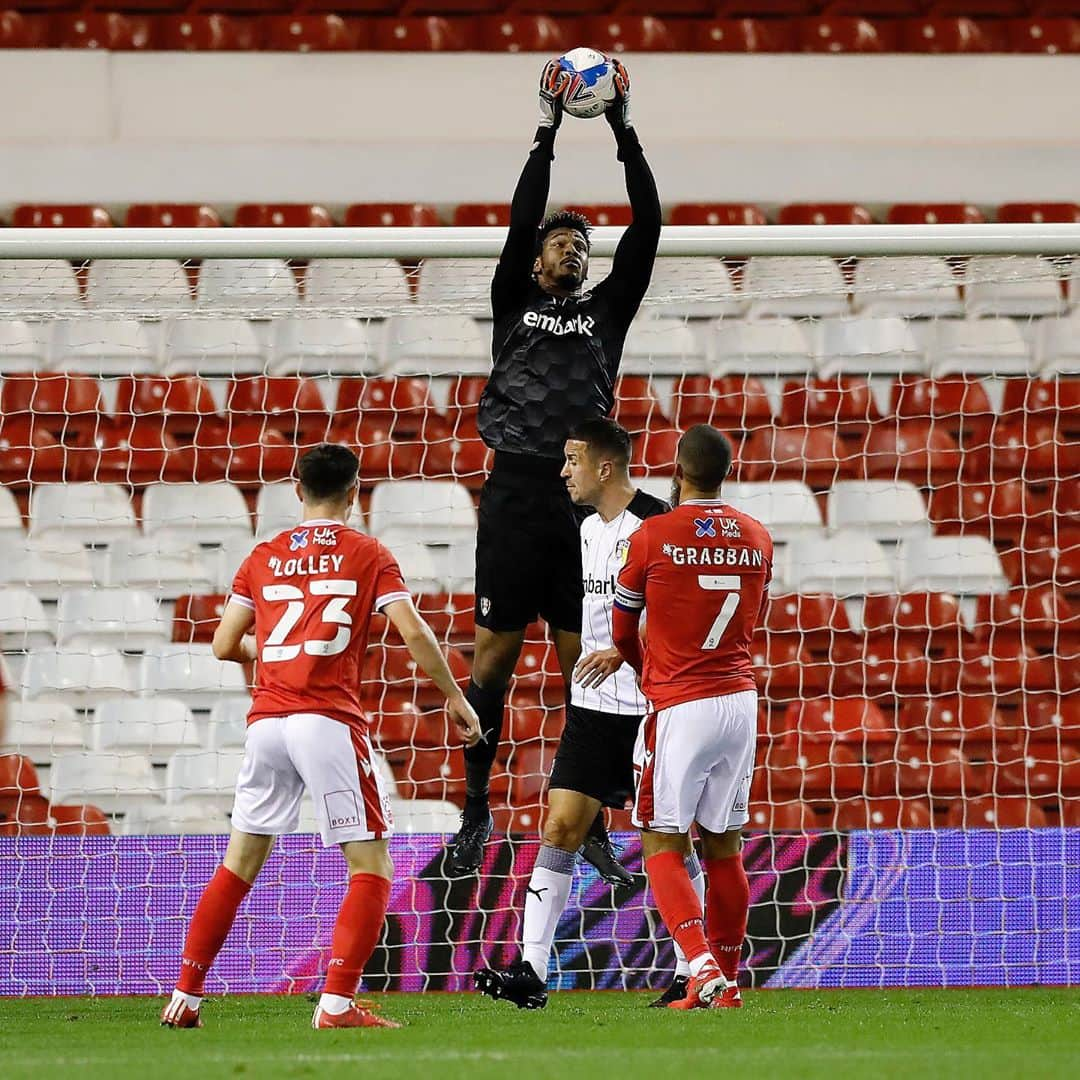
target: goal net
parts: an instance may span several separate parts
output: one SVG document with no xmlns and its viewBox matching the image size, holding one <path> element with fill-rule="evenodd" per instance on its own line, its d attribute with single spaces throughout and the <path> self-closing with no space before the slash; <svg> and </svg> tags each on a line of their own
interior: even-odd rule
<svg viewBox="0 0 1080 1080">
<path fill-rule="evenodd" d="M 770 605 L 753 647 L 760 695 L 758 756 L 744 856 L 753 890 L 745 978 L 772 987 L 1068 983 L 1080 969 L 1075 923 L 1080 786 L 1080 294 L 1069 253 L 1080 249 L 1080 230 L 965 228 L 667 229 L 647 300 L 627 337 L 615 415 L 634 435 L 633 474 L 641 488 L 667 496 L 679 432 L 704 421 L 728 432 L 736 453 L 725 497 L 769 526 L 777 551 Z M 8 718 L 0 759 L 0 994 L 159 992 L 172 982 L 186 919 L 222 852 L 243 740 L 250 672 L 214 660 L 208 645 L 236 568 L 256 540 L 297 524 L 292 480 L 298 452 L 327 438 L 359 452 L 363 495 L 355 523 L 389 545 L 460 680 L 471 670 L 475 504 L 490 461 L 475 419 L 491 356 L 488 287 L 500 240 L 497 230 L 414 230 L 228 230 L 6 231 L 0 245 L 0 633 Z M 364 694 L 382 772 L 394 792 L 396 879 L 386 935 L 365 977 L 369 988 L 464 989 L 479 962 L 512 959 L 566 692 L 544 625 L 532 625 L 508 694 L 506 733 L 491 781 L 498 834 L 479 878 L 448 879 L 441 860 L 464 796 L 464 764 L 433 687 L 378 618 L 364 666 Z M 207 984 L 210 991 L 307 991 L 320 985 L 346 869 L 335 851 L 323 851 L 307 804 L 298 834 L 280 841 Z M 613 892 L 583 863 L 558 934 L 553 986 L 641 987 L 665 980 L 672 945 L 654 913 L 626 811 L 609 814 L 636 885 Z M 598 230 L 589 278 L 606 276 L 618 230 Z"/>
</svg>

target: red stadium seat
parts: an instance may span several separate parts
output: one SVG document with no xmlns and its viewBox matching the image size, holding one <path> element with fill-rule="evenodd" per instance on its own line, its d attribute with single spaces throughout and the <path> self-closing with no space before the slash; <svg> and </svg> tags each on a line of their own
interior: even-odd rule
<svg viewBox="0 0 1080 1080">
<path fill-rule="evenodd" d="M 687 203 L 674 206 L 670 214 L 670 225 L 767 225 L 767 218 L 763 210 L 753 204 L 733 203 Z"/>
<path fill-rule="evenodd" d="M 921 796 L 939 799 L 980 794 L 984 789 L 978 772 L 957 743 L 909 739 L 901 741 L 893 759 L 870 768 L 870 788 L 877 796 Z"/>
<path fill-rule="evenodd" d="M 314 380 L 296 376 L 246 376 L 233 379 L 226 390 L 225 413 L 237 416 L 264 416 L 267 426 L 286 435 L 297 433 L 306 441 L 321 441 L 326 435 L 330 421 L 319 387 Z"/>
<path fill-rule="evenodd" d="M 422 431 L 434 410 L 427 379 L 412 377 L 386 378 L 350 378 L 339 381 L 335 411 L 336 420 L 351 419 L 351 414 L 358 413 L 363 420 L 375 420 L 392 425 L 395 434 L 416 434 Z"/>
<path fill-rule="evenodd" d="M 23 486 L 29 483 L 60 482 L 66 478 L 67 450 L 45 429 L 24 418 L 4 419 L 0 416 L 0 484 L 7 486 Z"/>
<path fill-rule="evenodd" d="M 931 808 L 925 800 L 914 798 L 897 799 L 877 798 L 869 800 L 858 798 L 837 803 L 829 825 L 839 831 L 850 831 L 872 829 L 927 829 L 933 827 L 933 816 Z"/>
<path fill-rule="evenodd" d="M 395 697 L 405 697 L 422 709 L 437 709 L 443 706 L 445 699 L 443 694 L 419 668 L 404 646 L 377 647 L 371 646 L 364 659 L 362 679 L 364 701 L 367 706 L 377 709 L 387 693 Z M 469 679 L 469 664 L 457 648 L 444 646 L 443 651 L 455 680 L 463 684 Z"/>
<path fill-rule="evenodd" d="M 953 438 L 965 444 L 986 438 L 993 416 L 993 411 L 985 389 L 980 382 L 965 375 L 949 375 L 935 379 L 913 374 L 897 376 L 891 388 L 891 407 L 898 419 L 920 421 L 931 420 L 938 426 L 943 426 Z"/>
<path fill-rule="evenodd" d="M 479 18 L 479 29 L 481 48 L 491 51 L 560 53 L 573 46 L 562 24 L 547 15 L 505 12 Z"/>
<path fill-rule="evenodd" d="M 562 674 L 554 647 L 547 641 L 527 640 L 523 645 L 514 674 L 514 689 L 520 701 L 529 699 L 551 704 L 564 702 L 565 692 Z"/>
<path fill-rule="evenodd" d="M 7 797 L 0 795 L 0 836 L 47 835 L 52 832 L 48 801 L 39 795 L 25 795 L 18 797 Z"/>
<path fill-rule="evenodd" d="M 652 428 L 636 435 L 633 440 L 630 470 L 634 476 L 673 476 L 678 447 L 683 432 L 673 428 L 662 429 Z"/>
<path fill-rule="evenodd" d="M 27 14 L 9 10 L 0 12 L 0 49 L 31 48 L 46 48 L 49 44 L 49 22 L 46 16 Z"/>
<path fill-rule="evenodd" d="M 198 376 L 144 376 L 124 376 L 117 381 L 117 395 L 114 415 L 119 419 L 128 417 L 155 416 L 164 418 L 166 431 L 175 436 L 189 438 L 197 429 L 202 419 L 215 416 L 215 404 L 208 384 Z"/>
<path fill-rule="evenodd" d="M 745 828 L 748 831 L 781 832 L 801 832 L 821 828 L 813 809 L 809 804 L 800 801 L 793 800 L 776 803 L 752 803 L 749 807 L 749 820 Z"/>
<path fill-rule="evenodd" d="M 1080 222 L 1080 205 L 1073 203 L 1009 203 L 998 206 L 997 217 L 998 222 L 1017 223 L 1073 223 Z M 1050 51 L 1044 48 L 1036 48 L 1029 51 Z M 1076 43 L 1080 46 L 1080 32 Z M 1076 28 L 1080 31 L 1080 23 L 1076 23 Z"/>
<path fill-rule="evenodd" d="M 21 228 L 44 227 L 111 227 L 113 223 L 108 213 L 103 207 L 85 204 L 25 204 L 16 207 L 12 213 L 12 226 Z"/>
<path fill-rule="evenodd" d="M 623 376 L 617 380 L 614 415 L 617 420 L 632 433 L 652 429 L 670 428 L 671 422 L 664 413 L 658 394 L 650 378 L 643 376 Z"/>
<path fill-rule="evenodd" d="M 828 655 L 838 637 L 849 634 L 851 630 L 845 606 L 833 596 L 825 594 L 789 594 L 770 596 L 764 625 L 769 635 L 789 635 L 813 655 Z"/>
<path fill-rule="evenodd" d="M 752 781 L 751 802 L 782 803 L 792 797 L 811 803 L 861 794 L 865 786 L 865 770 L 850 747 L 839 743 L 803 742 L 798 745 L 775 742 L 768 745 Z"/>
<path fill-rule="evenodd" d="M 963 647 L 961 651 L 960 679 L 959 686 L 961 693 L 1006 695 L 1024 691 L 1044 691 L 1057 689 L 1057 674 L 1053 662 L 1015 639 L 998 635 L 988 642 L 977 642 Z"/>
<path fill-rule="evenodd" d="M 793 635 L 773 635 L 759 632 L 752 641 L 751 657 L 759 690 L 770 701 L 790 700 L 825 691 L 828 673 L 826 666 L 815 662 L 810 654 Z"/>
<path fill-rule="evenodd" d="M 902 733 L 916 740 L 962 743 L 969 745 L 989 744 L 1005 726 L 997 713 L 994 700 L 987 696 L 972 696 L 944 695 L 932 697 L 907 697 L 901 704 L 897 717 L 897 723 Z"/>
<path fill-rule="evenodd" d="M 969 204 L 941 203 L 930 204 L 903 203 L 890 206 L 887 217 L 887 224 L 959 224 L 980 223 L 985 220 L 981 212 L 975 207 Z M 933 51 L 928 49 L 919 51 Z"/>
<path fill-rule="evenodd" d="M 1066 17 L 1037 14 L 1024 18 L 1004 20 L 1003 25 L 1008 51 L 1014 53 L 1072 54 L 1080 51 L 1080 20 L 1073 17 L 1075 10 L 1070 8 Z M 1072 221 L 1080 218 L 1008 218 L 999 216 L 999 220 Z M 1047 205 L 1053 207 L 1068 207 L 1073 204 L 1012 204 L 1021 206 L 1034 205 Z"/>
<path fill-rule="evenodd" d="M 471 593 L 436 593 L 419 595 L 416 599 L 417 609 L 441 642 L 458 645 L 472 642 L 475 635 L 475 596 Z"/>
<path fill-rule="evenodd" d="M 60 441 L 72 441 L 96 428 L 105 409 L 100 387 L 96 379 L 86 375 L 41 371 L 35 373 L 5 375 L 0 389 L 0 415 L 8 419 L 34 420 L 35 426 L 50 433 Z"/>
<path fill-rule="evenodd" d="M 963 624 L 957 599 L 950 594 L 920 592 L 900 594 L 880 594 L 865 597 L 863 605 L 862 623 L 865 633 L 872 638 L 890 638 L 898 642 L 916 645 L 929 654 L 954 653 L 968 634 Z"/>
<path fill-rule="evenodd" d="M 29 757 L 12 753 L 0 754 L 0 798 L 17 798 L 28 795 L 40 795 L 39 782 L 34 764 Z"/>
<path fill-rule="evenodd" d="M 480 46 L 479 31 L 475 18 L 453 18 L 432 15 L 428 16 L 400 16 L 373 19 L 371 23 L 371 42 L 375 49 L 385 51 L 428 52 L 433 51 L 476 51 Z"/>
<path fill-rule="evenodd" d="M 475 417 L 480 400 L 487 383 L 487 376 L 457 376 L 451 381 L 448 394 L 448 413 L 452 415 L 457 414 Z"/>
<path fill-rule="evenodd" d="M 151 20 L 151 35 L 154 48 L 164 51 L 253 51 L 260 45 L 260 29 L 256 20 L 220 14 L 185 13 L 173 15 L 158 15 Z M 179 220 L 173 223 L 179 227 L 209 226 L 211 222 L 201 221 L 186 226 Z M 127 225 L 141 225 L 141 222 L 126 221 Z"/>
<path fill-rule="evenodd" d="M 483 484 L 492 467 L 493 453 L 479 438 L 453 440 L 452 476 L 471 490 L 478 490 Z"/>
<path fill-rule="evenodd" d="M 1024 795 L 1034 798 L 1044 798 L 1048 796 L 1075 796 L 1080 794 L 1080 751 L 1070 746 L 1062 746 L 1055 742 L 1040 743 L 1032 741 L 1021 747 L 1016 747 L 1009 755 L 999 754 L 999 765 L 994 769 L 993 792 L 998 795 Z"/>
<path fill-rule="evenodd" d="M 797 426 L 762 429 L 752 433 L 741 450 L 742 478 L 748 481 L 799 480 L 816 489 L 830 488 L 836 480 L 853 477 L 855 459 L 842 449 L 833 428 L 824 426 L 812 427 Z"/>
<path fill-rule="evenodd" d="M 1039 805 L 1022 797 L 1005 797 L 983 796 L 974 799 L 954 801 L 949 810 L 946 824 L 951 828 L 990 828 L 994 829 L 1041 828 L 1049 825 L 1046 815 Z"/>
<path fill-rule="evenodd" d="M 782 206 L 777 213 L 777 223 L 783 225 L 815 225 L 819 224 L 838 225 L 857 225 L 873 223 L 872 215 L 865 207 L 852 203 L 796 203 Z M 806 23 L 827 23 L 834 21 L 829 18 L 805 20 Z M 823 49 L 806 51 L 848 51 Z"/>
<path fill-rule="evenodd" d="M 941 54 L 968 53 L 984 53 L 1000 51 L 1003 44 L 1003 36 L 995 22 L 983 20 L 978 22 L 964 16 L 950 17 L 927 16 L 903 20 L 899 28 L 898 49 L 903 52 Z"/>
<path fill-rule="evenodd" d="M 572 204 L 564 207 L 565 210 L 584 215 L 593 226 L 622 226 L 629 225 L 632 220 L 632 212 L 629 206 L 624 204 Z"/>
<path fill-rule="evenodd" d="M 800 19 L 796 21 L 797 45 L 799 51 L 811 53 L 879 53 L 896 51 L 896 32 L 894 24 L 888 21 L 874 22 L 857 15 L 828 14 Z M 850 221 L 841 223 L 860 224 L 868 223 L 863 221 Z"/>
<path fill-rule="evenodd" d="M 196 458 L 195 470 L 199 481 L 226 480 L 244 486 L 292 479 L 297 453 L 297 446 L 261 419 L 240 417 L 218 424 L 204 423 L 197 432 L 194 447 Z"/>
<path fill-rule="evenodd" d="M 167 432 L 162 417 L 130 417 L 117 421 L 102 420 L 94 430 L 85 432 L 72 446 L 67 474 L 71 481 L 140 485 L 159 482 L 191 482 L 197 474 L 196 453 L 189 447 L 180 447 Z"/>
<path fill-rule="evenodd" d="M 498 226 L 504 227 L 509 224 L 510 214 L 510 204 L 469 203 L 459 205 L 455 207 L 453 218 L 453 226 L 460 227 L 487 226 L 493 227 Z"/>
<path fill-rule="evenodd" d="M 923 648 L 914 644 L 885 637 L 869 636 L 862 638 L 852 636 L 837 641 L 831 655 L 834 667 L 833 692 L 842 695 L 862 695 L 876 699 L 888 699 L 909 694 L 926 694 L 932 690 L 930 667 Z"/>
<path fill-rule="evenodd" d="M 1050 509 L 1046 494 L 1017 479 L 1000 481 L 994 484 L 980 484 L 969 481 L 945 484 L 931 490 L 927 514 L 939 535 L 975 534 L 984 535 L 996 540 L 1015 540 L 1047 528 Z"/>
<path fill-rule="evenodd" d="M 555 707 L 546 707 L 542 705 L 527 705 L 509 709 L 507 740 L 514 745 L 532 742 L 557 742 L 565 722 L 565 714 L 563 709 Z"/>
<path fill-rule="evenodd" d="M 441 224 L 436 210 L 430 206 L 414 203 L 372 203 L 350 205 L 345 211 L 344 225 L 352 227 L 425 227 L 437 226 Z"/>
<path fill-rule="evenodd" d="M 832 425 L 841 437 L 864 437 L 871 422 L 880 418 L 868 380 L 861 377 L 840 375 L 826 378 L 814 377 L 801 381 L 785 381 L 781 398 L 780 423 L 787 426 L 806 425 Z"/>
<path fill-rule="evenodd" d="M 411 748 L 401 764 L 392 762 L 400 796 L 407 799 L 448 799 L 460 804 L 464 798 L 465 792 L 464 759 L 461 747 L 432 749 Z M 491 780 L 496 780 L 495 769 Z"/>
<path fill-rule="evenodd" d="M 819 741 L 861 745 L 869 743 L 891 743 L 895 738 L 895 731 L 880 708 L 873 701 L 857 698 L 795 700 L 788 706 L 786 723 L 793 734 L 789 738 L 794 741 L 797 737 L 800 746 Z"/>
<path fill-rule="evenodd" d="M 579 37 L 590 42 L 593 47 L 606 53 L 676 51 L 683 45 L 678 20 L 666 22 L 651 15 L 624 15 L 619 12 L 608 15 L 585 16 L 580 19 Z"/>
<path fill-rule="evenodd" d="M 98 807 L 90 805 L 55 805 L 49 806 L 49 813 L 54 825 L 54 832 L 58 835 L 110 835 L 109 820 Z"/>
<path fill-rule="evenodd" d="M 699 52 L 750 53 L 796 52 L 794 20 L 720 17 L 685 20 L 681 26 L 683 39 Z M 765 224 L 761 222 L 733 221 L 725 224 Z M 713 223 L 718 222 L 680 222 L 684 224 Z"/>
<path fill-rule="evenodd" d="M 673 396 L 673 404 L 676 426 L 685 429 L 697 423 L 712 424 L 726 430 L 748 431 L 760 427 L 768 427 L 772 422 L 772 409 L 767 392 L 761 380 L 753 376 L 731 375 L 714 378 L 704 375 L 683 375 L 676 381 Z"/>
<path fill-rule="evenodd" d="M 977 640 L 984 641 L 1010 636 L 1028 645 L 1046 649 L 1063 650 L 1070 655 L 1075 655 L 1080 635 L 1080 615 L 1061 592 L 1050 583 L 1013 590 L 1005 595 L 983 596 L 978 599 L 974 631 Z"/>
<path fill-rule="evenodd" d="M 372 730 L 380 750 L 393 765 L 407 762 L 412 749 L 417 748 L 428 750 L 441 748 L 451 745 L 445 737 L 445 732 L 439 730 L 440 725 L 434 722 L 436 714 L 430 714 L 432 723 L 425 722 L 426 715 L 409 699 L 388 693 L 382 700 L 378 709 L 371 714 Z"/>
<path fill-rule="evenodd" d="M 1067 442 L 1053 421 L 1037 417 L 1025 419 L 1000 418 L 993 426 L 987 444 L 972 449 L 965 455 L 965 472 L 972 480 L 1021 478 L 1030 481 L 1073 475 L 1080 471 L 1080 444 Z"/>
<path fill-rule="evenodd" d="M 343 442 L 353 447 L 360 457 L 360 480 L 362 485 L 369 486 L 385 479 L 414 479 L 420 477 L 425 454 L 425 444 L 418 441 L 398 441 L 393 439 L 389 422 L 379 417 L 373 419 L 334 425 L 329 440 Z"/>
<path fill-rule="evenodd" d="M 1020 414 L 1058 420 L 1066 434 L 1075 437 L 1080 431 L 1080 378 L 1061 377 L 1054 379 L 1039 379 L 1029 380 L 1021 378 L 1005 380 L 1001 411 L 1003 415 Z M 1020 417 L 1010 416 L 1014 420 Z"/>
<path fill-rule="evenodd" d="M 1073 593 L 1080 577 L 1080 535 L 1073 535 L 1071 530 L 1062 527 L 1058 535 L 1033 533 L 1024 537 L 1023 543 L 1000 552 L 1003 569 L 1010 582 L 1015 586 L 1032 585 L 1047 582 L 1056 582 L 1069 596 Z"/>
<path fill-rule="evenodd" d="M 867 479 L 900 479 L 920 487 L 935 487 L 957 480 L 964 460 L 960 447 L 948 432 L 930 421 L 909 420 L 899 423 L 892 418 L 874 423 L 867 435 L 864 446 L 863 471 Z"/>
<path fill-rule="evenodd" d="M 265 16 L 260 19 L 261 47 L 263 51 L 296 52 L 350 51 L 368 45 L 367 35 L 361 33 L 367 27 L 355 20 L 346 21 L 336 14 L 289 14 L 291 15 Z"/>
<path fill-rule="evenodd" d="M 325 207 L 316 204 L 292 203 L 265 204 L 260 203 L 241 204 L 236 210 L 233 224 L 237 227 L 319 227 L 333 226 L 334 222 L 330 213 Z M 287 21 L 303 22 L 302 18 L 287 17 L 280 20 L 265 20 L 269 22 Z"/>
<path fill-rule="evenodd" d="M 1074 695 L 1040 694 L 1030 694 L 1023 697 L 1022 708 L 1024 726 L 1033 739 L 1049 741 L 1059 737 L 1062 742 L 1080 747 L 1080 696 Z"/>
<path fill-rule="evenodd" d="M 154 228 L 178 227 L 183 228 L 220 227 L 222 223 L 216 210 L 205 204 L 132 204 L 127 209 L 124 222 L 125 227 Z M 207 16 L 206 19 L 223 19 L 223 16 Z"/>
<path fill-rule="evenodd" d="M 122 15 L 115 13 L 79 12 L 71 14 L 61 14 L 53 18 L 53 39 L 60 48 L 75 49 L 105 49 L 111 51 L 125 51 L 144 50 L 152 47 L 152 42 L 149 19 L 135 15 Z"/>
<path fill-rule="evenodd" d="M 175 602 L 172 627 L 172 641 L 206 643 L 211 641 L 222 615 L 227 598 L 226 594 L 210 594 L 206 595 L 180 595 Z"/>
</svg>

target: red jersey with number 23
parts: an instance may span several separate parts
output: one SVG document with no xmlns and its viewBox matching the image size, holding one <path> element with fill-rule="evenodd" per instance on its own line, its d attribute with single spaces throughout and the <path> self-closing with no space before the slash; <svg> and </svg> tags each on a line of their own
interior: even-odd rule
<svg viewBox="0 0 1080 1080">
<path fill-rule="evenodd" d="M 646 609 L 647 624 L 642 681 L 642 690 L 656 711 L 686 702 L 756 689 L 750 643 L 766 603 L 773 562 L 773 543 L 762 523 L 718 499 L 684 502 L 669 513 L 648 518 L 630 538 L 616 586 L 615 604 L 627 611 Z"/>
<path fill-rule="evenodd" d="M 367 720 L 361 704 L 361 670 L 367 646 L 372 613 L 392 602 L 410 597 L 395 557 L 377 540 L 337 521 L 308 521 L 256 546 L 236 573 L 229 601 L 254 609 L 258 654 L 256 683 L 248 724 L 269 716 L 316 712 L 366 732 Z"/>
</svg>

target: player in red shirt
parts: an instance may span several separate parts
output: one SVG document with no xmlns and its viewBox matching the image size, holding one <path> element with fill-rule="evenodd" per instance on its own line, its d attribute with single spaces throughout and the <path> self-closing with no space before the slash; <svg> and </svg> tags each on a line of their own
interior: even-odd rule
<svg viewBox="0 0 1080 1080">
<path fill-rule="evenodd" d="M 660 914 L 687 958 L 691 973 L 685 997 L 669 1004 L 669 1008 L 741 1007 L 737 975 L 749 904 L 749 889 L 741 858 L 741 828 L 748 820 L 748 798 L 755 751 L 757 698 L 750 650 L 753 633 L 766 603 L 773 558 L 773 544 L 763 525 L 720 499 L 720 487 L 730 468 L 732 448 L 724 434 L 704 424 L 688 430 L 679 443 L 671 513 L 647 519 L 630 538 L 615 594 L 613 622 L 614 646 L 638 673 L 651 709 L 639 732 L 635 753 L 636 794 L 633 821 L 641 830 L 646 871 Z M 707 882 L 705 912 L 690 882 L 684 862 L 694 822 L 701 838 Z M 643 608 L 649 619 L 643 657 L 638 627 Z"/>
<path fill-rule="evenodd" d="M 312 1022 L 314 1028 L 398 1027 L 353 1000 L 361 975 L 382 931 L 393 872 L 387 841 L 393 827 L 389 799 L 380 781 L 360 700 L 360 675 L 373 611 L 381 611 L 397 629 L 414 659 L 446 696 L 449 715 L 467 746 L 479 739 L 479 721 L 452 676 L 432 632 L 417 613 L 394 557 L 380 542 L 346 525 L 357 496 L 358 457 L 346 447 L 323 443 L 300 459 L 297 493 L 304 507 L 301 524 L 257 545 L 240 568 L 212 645 L 218 659 L 258 665 L 226 856 L 198 901 L 185 942 L 177 986 L 161 1017 L 163 1026 L 197 1028 L 205 978 L 233 923 L 238 908 L 268 857 L 276 835 L 296 831 L 304 788 L 311 792 L 324 845 L 340 844 L 351 877 L 333 932 L 328 973 Z"/>
</svg>

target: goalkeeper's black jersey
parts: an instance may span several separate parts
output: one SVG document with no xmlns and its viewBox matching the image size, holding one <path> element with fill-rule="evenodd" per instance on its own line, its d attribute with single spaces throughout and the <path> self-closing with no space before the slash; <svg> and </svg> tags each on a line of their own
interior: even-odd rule
<svg viewBox="0 0 1080 1080">
<path fill-rule="evenodd" d="M 492 283 L 493 335 L 493 368 L 479 405 L 479 431 L 486 444 L 497 451 L 561 460 L 568 432 L 581 421 L 607 415 L 615 402 L 615 386 L 626 333 L 648 286 L 659 238 L 661 210 L 653 178 L 632 128 L 617 136 L 634 220 L 621 237 L 609 276 L 578 296 L 562 298 L 545 293 L 533 280 L 532 270 L 537 248 L 537 230 L 547 199 L 553 136 L 541 129 L 515 192 L 509 234 Z"/>
</svg>

